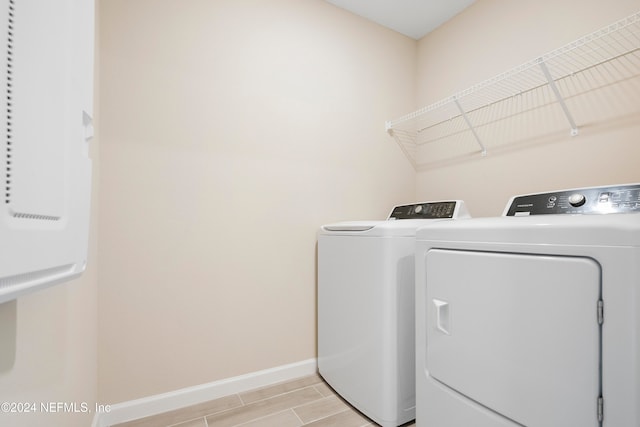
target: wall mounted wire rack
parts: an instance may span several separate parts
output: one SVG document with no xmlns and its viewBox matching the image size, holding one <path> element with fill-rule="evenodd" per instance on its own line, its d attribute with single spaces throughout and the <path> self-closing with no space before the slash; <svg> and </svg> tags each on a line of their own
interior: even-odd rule
<svg viewBox="0 0 640 427">
<path fill-rule="evenodd" d="M 487 139 L 493 136 L 481 130 L 490 122 L 495 123 L 514 116 L 513 110 L 495 114 L 496 105 L 502 104 L 505 111 L 504 104 L 510 100 L 543 89 L 547 95 L 544 102 L 554 104 L 554 108 L 560 115 L 571 135 L 578 135 L 578 124 L 565 99 L 573 95 L 566 91 L 562 81 L 613 61 L 625 61 L 620 67 L 626 70 L 621 80 L 640 74 L 640 11 L 631 15 L 548 53 L 432 104 L 397 119 L 386 122 L 386 130 L 397 142 L 415 168 L 419 168 L 421 161 L 417 156 L 421 147 L 433 141 L 441 141 L 454 134 L 466 133 L 476 146 L 479 153 L 484 156 L 487 152 Z M 494 114 L 488 114 L 482 110 L 493 110 Z"/>
</svg>

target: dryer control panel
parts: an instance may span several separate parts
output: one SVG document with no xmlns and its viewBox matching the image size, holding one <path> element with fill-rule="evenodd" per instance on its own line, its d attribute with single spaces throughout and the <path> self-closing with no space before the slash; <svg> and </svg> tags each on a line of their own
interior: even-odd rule
<svg viewBox="0 0 640 427">
<path fill-rule="evenodd" d="M 453 218 L 457 202 L 455 201 L 444 201 L 442 202 L 427 202 L 398 206 L 394 207 L 388 219 L 438 219 Z"/>
<path fill-rule="evenodd" d="M 640 212 L 640 183 L 623 185 L 596 187 L 557 191 L 553 192 L 516 196 L 511 199 L 503 216 L 521 216 L 551 214 L 599 214 Z"/>
</svg>

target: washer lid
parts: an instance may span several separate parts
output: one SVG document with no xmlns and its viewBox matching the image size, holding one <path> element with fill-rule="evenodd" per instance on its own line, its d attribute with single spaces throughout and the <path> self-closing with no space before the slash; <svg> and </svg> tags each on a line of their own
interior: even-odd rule
<svg viewBox="0 0 640 427">
<path fill-rule="evenodd" d="M 343 232 L 360 232 L 369 230 L 373 228 L 376 224 L 384 221 L 367 222 L 357 221 L 352 221 L 348 222 L 344 222 L 332 224 L 325 225 L 321 228 L 326 231 Z"/>
<path fill-rule="evenodd" d="M 415 237 L 416 230 L 431 223 L 441 221 L 450 221 L 446 219 L 413 219 L 411 220 L 394 220 L 372 221 L 349 221 L 324 225 L 319 229 L 319 235 L 333 235 L 371 237 Z"/>
<path fill-rule="evenodd" d="M 372 236 L 415 236 L 417 229 L 421 227 L 437 221 L 452 219 L 469 218 L 470 216 L 462 199 L 461 200 L 441 201 L 422 202 L 409 205 L 400 205 L 393 208 L 387 220 L 347 221 L 323 225 L 319 231 L 318 235 L 349 235 Z"/>
</svg>

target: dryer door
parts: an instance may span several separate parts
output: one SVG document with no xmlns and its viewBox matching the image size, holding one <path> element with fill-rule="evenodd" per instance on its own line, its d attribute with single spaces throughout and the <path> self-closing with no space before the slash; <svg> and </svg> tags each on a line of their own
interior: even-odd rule
<svg viewBox="0 0 640 427">
<path fill-rule="evenodd" d="M 597 403 L 600 392 L 600 327 L 598 323 L 597 309 L 600 296 L 600 268 L 596 262 L 586 258 L 445 250 L 431 250 L 426 254 L 427 290 L 427 337 L 426 366 L 430 376 L 464 396 L 519 424 L 529 427 L 598 427 Z"/>
</svg>

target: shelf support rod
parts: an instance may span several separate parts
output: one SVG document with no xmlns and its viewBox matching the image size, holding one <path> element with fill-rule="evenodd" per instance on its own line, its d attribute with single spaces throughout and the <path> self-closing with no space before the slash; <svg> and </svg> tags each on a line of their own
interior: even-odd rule
<svg viewBox="0 0 640 427">
<path fill-rule="evenodd" d="M 554 93 L 571 127 L 570 135 L 574 136 L 578 135 L 578 129 L 576 124 L 562 96 L 543 59 L 539 57 L 538 61 L 540 66 L 545 76 L 550 87 Z"/>
<path fill-rule="evenodd" d="M 459 111 L 466 123 L 469 128 L 473 134 L 477 142 L 481 148 L 481 155 L 486 157 L 487 152 L 485 147 L 477 133 L 473 125 L 458 100 L 456 96 L 452 96 L 453 100 Z"/>
</svg>

